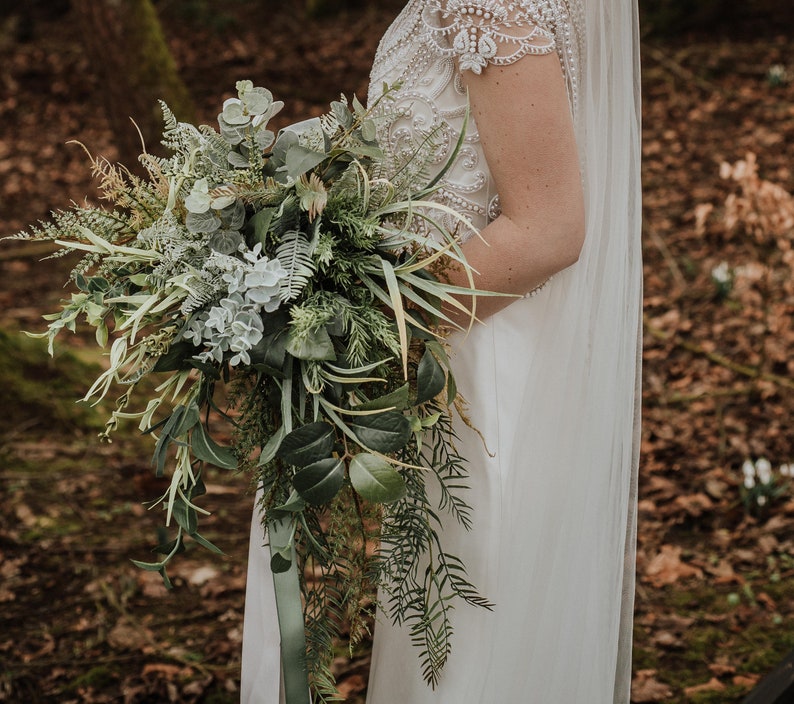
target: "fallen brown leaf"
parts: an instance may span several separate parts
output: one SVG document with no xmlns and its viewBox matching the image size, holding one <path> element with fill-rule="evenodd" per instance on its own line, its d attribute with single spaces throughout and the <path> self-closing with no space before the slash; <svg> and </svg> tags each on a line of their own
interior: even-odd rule
<svg viewBox="0 0 794 704">
<path fill-rule="evenodd" d="M 666 684 L 654 679 L 658 671 L 652 670 L 639 670 L 636 674 L 632 682 L 631 691 L 631 702 L 634 704 L 654 704 L 672 696 L 673 692 L 672 688 Z"/>
<path fill-rule="evenodd" d="M 726 690 L 726 685 L 715 677 L 705 683 L 685 688 L 684 693 L 688 698 L 704 692 L 716 692 Z"/>
<path fill-rule="evenodd" d="M 681 579 L 693 577 L 702 578 L 703 574 L 701 569 L 684 563 L 680 558 L 682 551 L 681 547 L 670 545 L 663 545 L 660 552 L 651 560 L 646 569 L 644 580 L 657 587 L 672 584 Z"/>
</svg>

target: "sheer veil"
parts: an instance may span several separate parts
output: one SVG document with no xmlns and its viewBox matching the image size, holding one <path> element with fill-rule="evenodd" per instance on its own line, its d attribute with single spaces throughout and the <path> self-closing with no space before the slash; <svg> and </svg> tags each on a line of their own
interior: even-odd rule
<svg viewBox="0 0 794 704">
<path fill-rule="evenodd" d="M 561 632 L 595 630 L 610 637 L 583 672 L 569 674 L 579 680 L 577 701 L 629 703 L 640 402 L 640 352 L 642 300 L 640 150 L 640 87 L 638 14 L 635 0 L 581 0 L 579 21 L 581 61 L 576 122 L 583 170 L 587 229 L 584 247 L 577 265 L 557 276 L 537 303 L 546 307 L 531 364 L 537 367 L 528 374 L 518 426 L 532 429 L 512 447 L 515 463 L 523 456 L 543 464 L 541 453 L 548 452 L 543 477 L 534 488 L 547 498 L 541 513 L 530 520 L 538 540 L 511 541 L 511 563 L 522 573 L 517 580 L 531 586 L 549 580 L 537 571 L 551 572 L 550 584 L 571 584 L 571 588 L 544 597 L 544 607 L 560 619 Z M 519 495 L 507 486 L 502 497 L 516 497 L 505 513 L 526 531 Z M 555 673 L 564 653 L 527 653 Z M 586 604 L 577 622 L 566 620 L 567 603 L 577 598 Z M 555 533 L 548 527 L 560 525 L 553 516 L 566 513 L 572 517 Z M 576 638 L 562 636 L 559 646 L 575 650 Z M 605 698 L 613 684 L 602 681 L 614 673 L 614 698 Z M 565 661 L 580 662 L 575 652 L 568 652 Z M 502 532 L 504 539 L 511 534 L 509 525 Z M 565 447 L 552 447 L 549 437 Z"/>
<path fill-rule="evenodd" d="M 590 396 L 583 406 L 592 419 L 601 418 L 608 424 L 613 413 L 613 439 L 603 438 L 598 424 L 591 425 L 584 451 L 590 445 L 603 454 L 612 468 L 594 510 L 616 519 L 612 530 L 624 533 L 622 574 L 616 590 L 622 600 L 618 620 L 613 624 L 618 640 L 614 702 L 629 702 L 630 696 L 633 608 L 634 604 L 637 479 L 640 440 L 642 305 L 640 129 L 641 116 L 638 5 L 632 0 L 585 0 L 584 75 L 582 89 L 581 118 L 588 234 L 581 262 L 587 273 L 585 284 L 592 293 L 589 301 L 591 353 L 581 360 Z"/>
</svg>

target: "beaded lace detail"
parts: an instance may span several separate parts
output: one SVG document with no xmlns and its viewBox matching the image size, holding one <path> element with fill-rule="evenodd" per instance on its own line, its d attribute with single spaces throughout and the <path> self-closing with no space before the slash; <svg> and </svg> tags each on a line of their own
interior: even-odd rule
<svg viewBox="0 0 794 704">
<path fill-rule="evenodd" d="M 409 160 L 416 146 L 425 136 L 432 135 L 433 147 L 430 169 L 438 173 L 449 158 L 463 128 L 466 114 L 466 93 L 460 75 L 466 69 L 478 74 L 490 65 L 507 65 L 527 56 L 557 52 L 566 79 L 571 110 L 575 115 L 578 96 L 579 49 L 577 41 L 582 12 L 580 0 L 410 0 L 383 38 L 377 51 L 370 78 L 369 102 L 379 97 L 385 84 L 401 86 L 391 96 L 389 111 L 395 119 L 389 121 L 388 133 L 381 137 L 396 170 Z M 463 145 L 454 163 L 442 180 L 442 187 L 432 198 L 467 217 L 477 230 L 499 215 L 498 195 L 493 192 L 490 175 L 474 121 L 470 116 Z M 447 225 L 455 225 L 441 214 Z"/>
</svg>

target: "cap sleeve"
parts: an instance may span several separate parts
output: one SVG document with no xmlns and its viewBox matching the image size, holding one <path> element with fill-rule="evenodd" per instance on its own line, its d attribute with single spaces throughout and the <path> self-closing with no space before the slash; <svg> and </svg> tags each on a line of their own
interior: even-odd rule
<svg viewBox="0 0 794 704">
<path fill-rule="evenodd" d="M 457 58 L 460 71 L 470 70 L 477 75 L 489 64 L 508 65 L 529 54 L 547 54 L 556 50 L 554 35 L 544 25 L 542 12 L 533 12 L 530 7 L 514 1 L 504 2 L 497 0 L 428 0 L 424 12 L 424 22 L 428 30 L 431 42 L 440 53 Z"/>
</svg>

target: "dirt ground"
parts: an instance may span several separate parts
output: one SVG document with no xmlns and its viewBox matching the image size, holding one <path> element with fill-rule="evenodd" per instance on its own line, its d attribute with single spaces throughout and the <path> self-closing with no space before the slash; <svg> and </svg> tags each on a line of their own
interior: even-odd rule
<svg viewBox="0 0 794 704">
<path fill-rule="evenodd" d="M 794 328 L 794 203 L 794 65 L 789 38 L 768 27 L 747 37 L 685 36 L 663 41 L 647 37 L 643 50 L 645 325 L 643 412 L 633 702 L 737 702 L 794 647 L 794 497 L 780 465 L 794 463 Z M 33 343 L 0 373 L 0 401 L 8 418 L 0 430 L 0 702 L 237 702 L 251 495 L 246 478 L 217 472 L 209 478 L 207 536 L 227 552 L 222 558 L 191 550 L 175 566 L 173 591 L 164 590 L 158 576 L 136 570 L 129 558 L 144 559 L 161 519 L 142 506 L 162 488 L 151 475 L 148 442 L 131 429 L 106 446 L 94 440 L 103 413 L 74 406 L 99 359 L 88 335 L 63 340 L 53 363 Z M 67 141 L 76 139 L 112 159 L 112 140 L 97 97 L 101 85 L 81 49 L 80 30 L 69 12 L 57 13 L 54 5 L 33 14 L 30 27 L 9 17 L 0 32 L 0 234 L 9 234 L 93 192 L 84 153 Z M 286 101 L 282 124 L 317 114 L 341 91 L 365 96 L 368 70 L 379 37 L 402 3 L 390 0 L 374 10 L 309 21 L 240 1 L 217 11 L 211 3 L 186 3 L 191 12 L 164 9 L 164 29 L 204 122 L 211 123 L 237 79 L 250 78 Z M 40 314 L 55 310 L 69 268 L 66 260 L 43 261 L 29 245 L 0 243 L 0 350 L 23 329 L 42 329 Z M 351 658 L 341 651 L 337 664 L 341 693 L 363 703 L 369 658 L 367 643 Z M 768 458 L 773 478 L 746 490 L 742 464 Z M 757 159 L 759 179 L 746 169 L 749 152 Z"/>
</svg>

